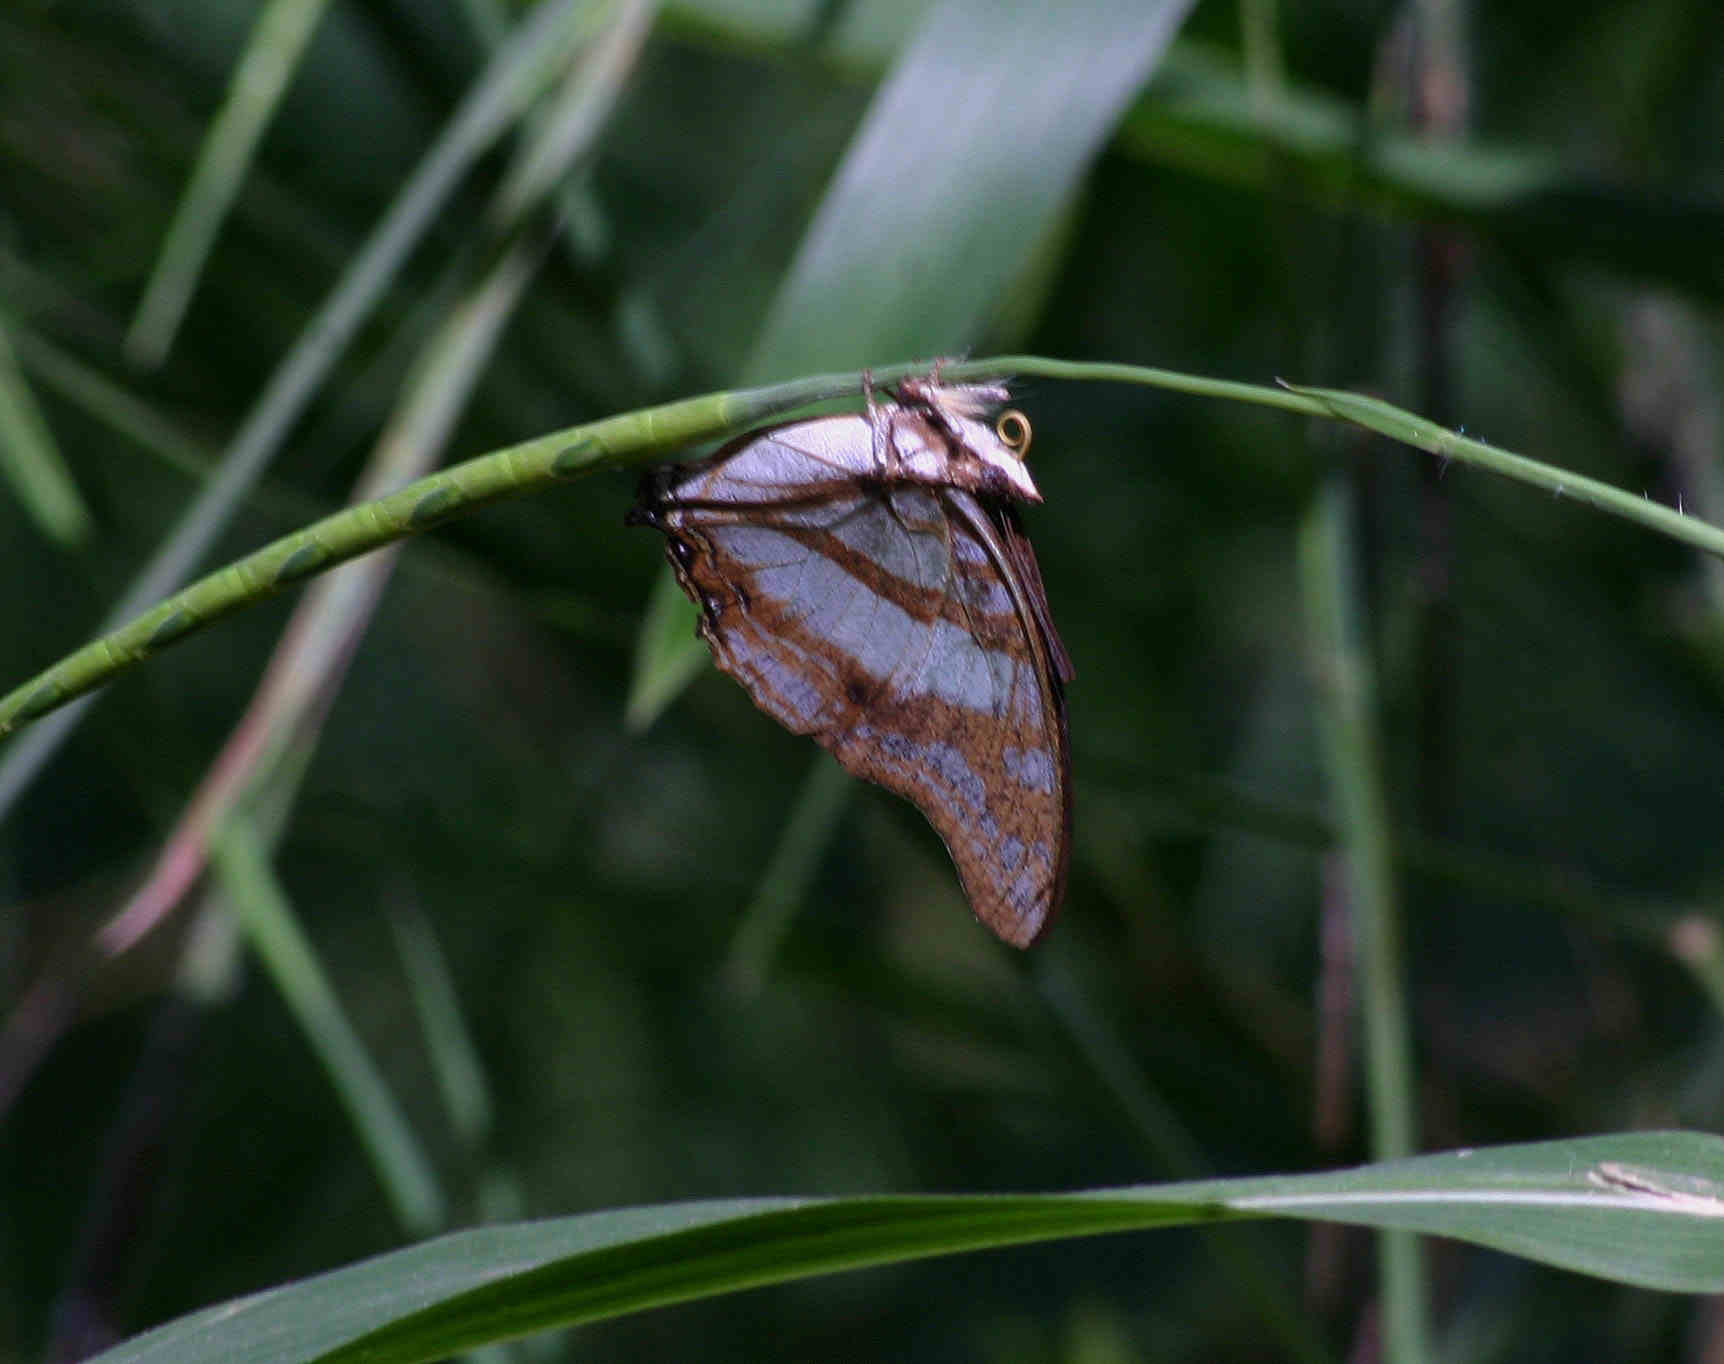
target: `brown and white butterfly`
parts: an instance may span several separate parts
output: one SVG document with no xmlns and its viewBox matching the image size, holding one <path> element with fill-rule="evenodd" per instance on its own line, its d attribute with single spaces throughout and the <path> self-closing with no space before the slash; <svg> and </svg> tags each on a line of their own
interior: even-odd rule
<svg viewBox="0 0 1724 1364">
<path fill-rule="evenodd" d="M 1009 396 L 1001 385 L 940 385 L 937 380 L 905 381 L 891 399 L 869 395 L 868 412 L 791 422 L 746 434 L 703 461 L 647 474 L 629 520 L 662 530 L 679 583 L 701 611 L 699 629 L 720 668 L 741 682 L 759 706 L 793 732 L 814 736 L 851 772 L 913 801 L 944 839 L 975 913 L 1004 941 L 1026 947 L 1044 931 L 1063 894 L 1072 817 L 1064 688 L 1074 671 L 1051 620 L 1039 569 L 1013 503 L 1042 501 L 1025 465 L 1030 425 L 1016 410 L 985 420 Z"/>
</svg>

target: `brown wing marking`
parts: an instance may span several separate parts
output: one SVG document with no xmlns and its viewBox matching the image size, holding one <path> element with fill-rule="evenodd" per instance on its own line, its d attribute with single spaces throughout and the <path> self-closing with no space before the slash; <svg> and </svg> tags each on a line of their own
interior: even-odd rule
<svg viewBox="0 0 1724 1364">
<path fill-rule="evenodd" d="M 851 483 L 841 495 L 799 496 L 747 504 L 683 503 L 667 480 L 642 499 L 649 519 L 669 536 L 669 557 L 686 592 L 701 608 L 700 629 L 720 668 L 740 681 L 760 708 L 794 732 L 812 735 L 851 772 L 914 802 L 943 838 L 976 914 L 1003 940 L 1025 947 L 1044 931 L 1063 894 L 1070 830 L 1069 759 L 1063 685 L 1071 676 L 1071 662 L 1052 625 L 1035 556 L 1010 506 L 985 504 L 963 490 Z"/>
<path fill-rule="evenodd" d="M 975 911 L 1000 937 L 1025 946 L 1043 931 L 1063 888 L 1069 829 L 1068 761 L 1061 677 L 1036 598 L 1040 575 L 1023 582 L 1027 544 L 966 494 L 901 490 L 863 494 L 831 509 L 823 528 L 803 516 L 779 526 L 768 506 L 679 528 L 690 549 L 683 580 L 703 609 L 702 629 L 720 667 L 742 682 L 760 707 L 793 731 L 811 734 L 854 773 L 914 802 L 945 841 Z M 850 648 L 833 647 L 835 636 L 852 639 Z M 892 571 L 914 565 L 910 579 Z"/>
</svg>

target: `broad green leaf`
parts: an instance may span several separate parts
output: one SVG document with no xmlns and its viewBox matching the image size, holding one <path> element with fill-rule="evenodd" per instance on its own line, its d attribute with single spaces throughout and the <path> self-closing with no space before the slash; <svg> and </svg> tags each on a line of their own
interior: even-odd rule
<svg viewBox="0 0 1724 1364">
<path fill-rule="evenodd" d="M 194 1314 L 98 1356 L 99 1364 L 279 1364 L 315 1360 L 394 1364 L 433 1359 L 482 1343 L 815 1274 L 1061 1238 L 1272 1216 L 1410 1230 L 1449 1237 L 1620 1282 L 1676 1292 L 1724 1292 L 1724 1140 L 1704 1133 L 1664 1132 L 1627 1134 L 1441 1154 L 1323 1174 L 1226 1180 L 1053 1194 L 737 1199 L 630 1209 L 462 1232 Z"/>
<path fill-rule="evenodd" d="M 1127 105 L 1147 79 L 1190 7 L 1190 0 L 1124 7 L 1102 0 L 1048 6 L 1032 0 L 949 0 L 935 6 L 878 91 L 793 261 L 752 359 L 752 378 L 770 378 L 807 367 L 865 365 L 962 349 L 993 318 Z"/>
</svg>

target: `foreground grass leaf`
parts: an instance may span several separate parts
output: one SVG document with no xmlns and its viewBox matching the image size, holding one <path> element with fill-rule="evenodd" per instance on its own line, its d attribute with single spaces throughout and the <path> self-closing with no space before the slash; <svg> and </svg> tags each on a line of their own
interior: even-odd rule
<svg viewBox="0 0 1724 1364">
<path fill-rule="evenodd" d="M 1628 1284 L 1681 1292 L 1724 1292 L 1724 1140 L 1704 1133 L 1637 1133 L 1434 1155 L 1325 1174 L 1235 1179 L 1057 1194 L 738 1199 L 623 1210 L 462 1232 L 192 1315 L 99 1356 L 100 1364 L 345 1361 L 393 1364 L 434 1359 L 478 1344 L 821 1273 L 1059 1238 L 1266 1216 L 1294 1217 L 1442 1235 Z"/>
</svg>

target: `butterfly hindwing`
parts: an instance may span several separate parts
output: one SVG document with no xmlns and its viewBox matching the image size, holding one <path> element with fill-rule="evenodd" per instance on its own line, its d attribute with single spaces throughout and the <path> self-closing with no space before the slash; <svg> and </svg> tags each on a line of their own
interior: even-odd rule
<svg viewBox="0 0 1724 1364">
<path fill-rule="evenodd" d="M 1071 667 L 1051 623 L 1033 554 L 1010 505 L 979 490 L 941 484 L 922 473 L 945 428 L 924 424 L 916 477 L 893 477 L 878 418 L 855 415 L 793 423 L 745 437 L 703 463 L 648 476 L 637 515 L 666 532 L 680 583 L 701 609 L 700 629 L 720 668 L 734 676 L 767 714 L 830 749 L 848 770 L 914 802 L 944 839 L 974 910 L 1003 940 L 1025 947 L 1043 931 L 1063 891 L 1071 817 L 1063 687 Z"/>
</svg>

